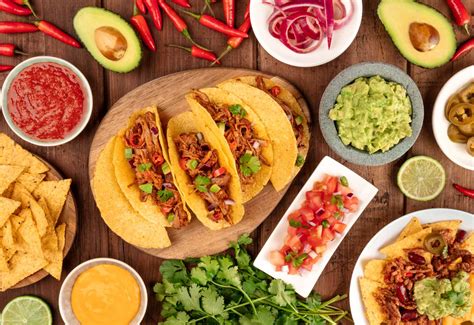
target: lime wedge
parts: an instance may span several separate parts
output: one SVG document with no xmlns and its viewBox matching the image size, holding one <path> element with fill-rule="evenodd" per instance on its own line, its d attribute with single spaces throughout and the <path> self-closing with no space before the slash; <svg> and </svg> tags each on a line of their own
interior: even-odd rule
<svg viewBox="0 0 474 325">
<path fill-rule="evenodd" d="M 9 302 L 2 311 L 1 322 L 2 325 L 47 325 L 52 324 L 52 315 L 49 307 L 42 299 L 31 296 L 20 296 Z"/>
<path fill-rule="evenodd" d="M 397 176 L 397 183 L 403 194 L 409 198 L 419 201 L 428 201 L 433 199 L 439 195 L 444 188 L 446 175 L 443 166 L 436 160 L 430 157 L 424 156 L 416 156 L 407 160 L 401 167 Z"/>
</svg>

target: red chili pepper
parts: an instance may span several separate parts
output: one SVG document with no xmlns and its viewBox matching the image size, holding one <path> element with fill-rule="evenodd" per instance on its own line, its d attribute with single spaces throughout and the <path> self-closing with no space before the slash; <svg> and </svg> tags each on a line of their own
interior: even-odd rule
<svg viewBox="0 0 474 325">
<path fill-rule="evenodd" d="M 0 0 L 0 11 L 1 11 L 15 15 L 22 16 L 28 16 L 32 14 L 32 11 L 28 8 L 23 7 L 15 3 L 10 0 Z"/>
<path fill-rule="evenodd" d="M 152 51 L 155 52 L 156 50 L 156 45 L 151 32 L 145 18 L 141 15 L 137 13 L 137 7 L 134 7 L 134 16 L 132 16 L 130 20 L 132 24 L 138 32 L 145 45 Z"/>
<path fill-rule="evenodd" d="M 11 0 L 17 4 L 24 6 L 25 6 L 30 9 L 32 13 L 35 17 L 39 19 L 39 18 L 35 12 L 29 0 Z"/>
<path fill-rule="evenodd" d="M 189 8 L 191 8 L 191 6 L 189 2 L 189 0 L 172 0 L 174 3 L 182 7 Z"/>
<path fill-rule="evenodd" d="M 158 5 L 157 0 L 144 0 L 144 2 L 152 18 L 153 22 L 155 26 L 158 30 L 162 30 L 162 17 L 160 9 Z"/>
<path fill-rule="evenodd" d="M 136 7 L 139 9 L 142 14 L 146 14 L 147 10 L 147 9 L 144 3 L 144 0 L 136 0 L 135 3 Z"/>
<path fill-rule="evenodd" d="M 28 23 L 18 22 L 0 22 L 0 33 L 8 34 L 17 33 L 25 33 L 34 32 L 38 31 L 38 27 L 36 25 Z"/>
<path fill-rule="evenodd" d="M 455 19 L 456 24 L 459 26 L 463 26 L 465 29 L 468 35 L 470 34 L 469 30 L 470 14 L 466 8 L 461 0 L 446 0 L 447 3 Z"/>
<path fill-rule="evenodd" d="M 233 27 L 234 27 L 235 13 L 235 0 L 224 0 L 222 1 L 225 20 L 228 26 Z"/>
<path fill-rule="evenodd" d="M 227 25 L 221 21 L 211 16 L 204 14 L 203 15 L 183 10 L 181 10 L 185 13 L 194 18 L 198 20 L 200 24 L 208 28 L 229 36 L 233 36 L 245 38 L 248 38 L 248 34 L 240 31 Z"/>
<path fill-rule="evenodd" d="M 455 61 L 456 60 L 463 55 L 471 51 L 474 47 L 474 38 L 471 38 L 460 46 L 458 48 L 456 52 L 452 58 L 451 57 L 451 61 Z"/>
<path fill-rule="evenodd" d="M 457 191 L 466 196 L 470 198 L 474 198 L 474 189 L 470 189 L 460 186 L 462 185 L 457 184 L 453 184 L 453 186 Z"/>
<path fill-rule="evenodd" d="M 26 55 L 28 54 L 18 50 L 16 46 L 17 45 L 4 43 L 5 44 L 0 44 L 0 55 L 3 56 L 9 56 L 11 57 L 15 55 L 16 54 L 22 55 Z"/>
<path fill-rule="evenodd" d="M 81 48 L 81 46 L 79 42 L 71 36 L 66 33 L 51 23 L 44 20 L 42 20 L 35 22 L 35 23 L 39 30 L 43 32 L 43 33 L 56 39 L 66 44 L 77 48 Z"/>
<path fill-rule="evenodd" d="M 190 52 L 193 57 L 199 58 L 207 60 L 211 62 L 215 62 L 215 60 L 217 64 L 221 64 L 220 63 L 217 59 L 216 55 L 213 52 L 206 50 L 194 45 L 190 48 L 172 44 L 169 45 L 169 47 L 177 48 Z"/>
<path fill-rule="evenodd" d="M 9 65 L 1 65 L 0 63 L 0 72 L 4 72 L 12 70 L 14 67 L 15 66 Z"/>
</svg>

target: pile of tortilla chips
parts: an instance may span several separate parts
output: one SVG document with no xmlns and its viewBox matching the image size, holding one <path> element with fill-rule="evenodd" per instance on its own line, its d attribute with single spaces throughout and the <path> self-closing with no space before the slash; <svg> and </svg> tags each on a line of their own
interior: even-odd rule
<svg viewBox="0 0 474 325">
<path fill-rule="evenodd" d="M 54 277 L 59 280 L 61 276 L 66 225 L 57 223 L 70 188 L 71 180 L 49 181 L 44 179 L 49 169 L 45 164 L 4 134 L 0 132 L 0 292 L 10 288 L 29 276 L 43 269 Z"/>
<path fill-rule="evenodd" d="M 386 256 L 386 259 L 374 259 L 366 263 L 364 270 L 364 277 L 359 278 L 359 283 L 362 297 L 366 310 L 366 315 L 368 320 L 371 325 L 379 325 L 386 322 L 388 318 L 377 301 L 375 295 L 379 288 L 386 286 L 384 279 L 384 267 L 387 260 L 394 259 L 398 257 L 402 257 L 408 260 L 407 251 L 417 248 L 423 248 L 425 236 L 433 232 L 437 232 L 444 229 L 450 229 L 455 236 L 461 224 L 461 220 L 456 220 L 444 221 L 422 225 L 417 217 L 413 217 L 397 238 L 395 242 L 380 249 L 380 252 Z M 474 253 L 474 233 L 471 233 L 463 243 L 462 248 Z M 425 251 L 424 256 L 427 261 L 431 261 L 433 256 L 430 252 Z"/>
</svg>

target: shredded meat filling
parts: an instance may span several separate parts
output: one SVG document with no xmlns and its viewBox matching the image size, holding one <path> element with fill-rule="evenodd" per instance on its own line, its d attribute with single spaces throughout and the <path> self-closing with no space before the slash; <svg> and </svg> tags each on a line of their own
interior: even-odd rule
<svg viewBox="0 0 474 325">
<path fill-rule="evenodd" d="M 138 185 L 145 185 L 149 184 L 153 187 L 144 191 L 140 190 L 140 198 L 143 202 L 150 200 L 159 206 L 161 212 L 165 215 L 175 228 L 179 228 L 188 224 L 188 217 L 179 193 L 170 172 L 165 174 L 162 168 L 165 163 L 159 137 L 155 116 L 152 112 L 148 112 L 137 118 L 133 126 L 126 130 L 125 139 L 126 146 L 131 150 L 131 155 L 127 157 L 131 167 L 135 172 L 135 180 Z M 159 193 L 166 193 L 160 197 Z"/>
</svg>

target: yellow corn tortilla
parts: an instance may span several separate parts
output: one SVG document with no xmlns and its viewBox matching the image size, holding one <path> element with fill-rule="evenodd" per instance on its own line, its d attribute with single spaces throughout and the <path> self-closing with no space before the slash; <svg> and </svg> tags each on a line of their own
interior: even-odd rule
<svg viewBox="0 0 474 325">
<path fill-rule="evenodd" d="M 430 227 L 426 228 L 399 241 L 384 247 L 380 251 L 381 253 L 387 256 L 387 258 L 395 258 L 401 256 L 405 257 L 407 255 L 406 252 L 407 249 L 419 248 L 423 247 L 424 238 L 433 231 Z"/>
<path fill-rule="evenodd" d="M 150 222 L 158 224 L 162 226 L 171 226 L 166 217 L 161 211 L 158 205 L 151 201 L 142 202 L 140 198 L 140 190 L 135 180 L 135 174 L 124 154 L 126 147 L 124 137 L 126 130 L 125 128 L 118 134 L 114 149 L 113 160 L 113 164 L 117 181 L 123 193 L 133 208 L 144 218 Z M 145 114 L 147 112 L 152 112 L 156 118 L 156 124 L 159 131 L 159 140 L 165 161 L 170 165 L 165 142 L 162 127 L 157 108 L 154 106 L 152 107 L 144 108 L 132 114 L 132 115 L 129 119 L 128 128 L 132 127 L 138 117 Z M 188 221 L 192 217 L 184 205 L 185 210 L 188 215 Z"/>
<path fill-rule="evenodd" d="M 402 231 L 398 237 L 396 241 L 399 241 L 405 238 L 422 230 L 423 230 L 423 228 L 418 218 L 416 217 L 415 217 L 410 220 L 410 221 L 405 227 Z"/>
<path fill-rule="evenodd" d="M 264 159 L 269 165 L 265 165 L 262 161 L 260 171 L 253 176 L 254 182 L 247 184 L 241 182 L 243 201 L 244 203 L 250 200 L 258 194 L 268 182 L 272 173 L 273 155 L 273 150 L 271 145 L 271 141 L 261 120 L 250 107 L 243 103 L 241 99 L 234 95 L 220 88 L 208 88 L 198 90 L 207 95 L 210 101 L 218 105 L 241 105 L 247 113 L 245 117 L 250 121 L 256 138 L 266 141 L 268 145 L 262 148 L 262 155 Z M 219 141 L 221 150 L 223 150 L 226 156 L 233 156 L 231 149 L 225 137 L 209 113 L 195 98 L 194 92 L 186 96 L 187 101 L 196 117 L 202 119 L 204 123 L 215 135 Z M 236 169 L 239 170 L 239 164 L 235 156 L 232 161 L 235 165 Z"/>
<path fill-rule="evenodd" d="M 368 261 L 364 268 L 364 277 L 370 280 L 378 282 L 381 284 L 385 283 L 384 282 L 383 277 L 383 272 L 386 262 L 386 260 L 375 259 L 373 260 Z"/>
<path fill-rule="evenodd" d="M 12 223 L 9 218 L 2 228 L 2 235 L 0 244 L 3 248 L 4 254 L 7 261 L 16 253 L 17 249 L 15 242 L 15 238 Z"/>
<path fill-rule="evenodd" d="M 440 222 L 424 224 L 422 228 L 428 228 L 428 227 L 432 229 L 432 232 L 439 232 L 439 231 L 448 229 L 455 233 L 456 234 L 462 222 L 461 220 L 451 220 L 447 221 L 440 221 Z"/>
<path fill-rule="evenodd" d="M 129 243 L 133 245 L 145 248 L 162 248 L 170 246 L 170 241 L 165 228 L 157 224 L 151 223 L 138 214 L 132 207 L 123 194 L 116 180 L 112 162 L 116 136 L 109 140 L 109 141 L 97 160 L 92 186 L 95 199 L 104 221 L 113 232 Z"/>
<path fill-rule="evenodd" d="M 44 174 L 37 174 L 25 172 L 20 175 L 16 181 L 20 183 L 31 193 L 36 189 L 38 185 L 42 182 L 46 175 Z"/>
<path fill-rule="evenodd" d="M 62 179 L 64 180 L 52 181 L 47 181 L 41 182 L 33 192 L 33 196 L 38 200 L 42 197 L 45 199 L 49 208 L 53 224 L 56 224 L 58 219 L 61 214 L 70 189 L 71 183 L 71 179 Z"/>
<path fill-rule="evenodd" d="M 30 252 L 38 256 L 44 257 L 41 242 L 41 238 L 33 218 L 31 210 L 27 208 L 20 212 L 20 216 L 24 216 L 25 220 L 22 224 L 18 230 L 21 240 L 19 250 Z"/>
<path fill-rule="evenodd" d="M 383 311 L 382 307 L 380 305 L 377 301 L 374 294 L 377 292 L 380 287 L 380 283 L 366 278 L 359 278 L 359 282 L 362 298 L 365 308 L 366 315 L 370 325 L 379 325 L 385 322 L 388 318 Z"/>
<path fill-rule="evenodd" d="M 0 272 L 0 292 L 5 291 L 15 285 L 22 280 L 31 275 L 42 269 L 48 262 L 41 256 L 39 256 L 32 252 L 28 251 L 22 251 L 15 254 L 12 258 L 9 263 L 10 269 L 5 272 Z"/>
<path fill-rule="evenodd" d="M 20 207 L 21 203 L 17 201 L 10 199 L 2 197 L 0 197 L 0 227 L 2 227 L 11 215 Z"/>
<path fill-rule="evenodd" d="M 468 235 L 468 236 L 462 244 L 462 248 L 467 250 L 473 254 L 474 254 L 474 232 Z"/>
<path fill-rule="evenodd" d="M 297 142 L 290 122 L 279 104 L 270 95 L 259 89 L 241 81 L 229 80 L 218 85 L 218 87 L 227 91 L 238 97 L 255 112 L 262 121 L 271 140 L 273 151 L 274 162 L 270 179 L 275 189 L 279 191 L 286 187 L 294 177 L 296 167 L 295 165 L 298 153 Z"/>
<path fill-rule="evenodd" d="M 167 137 L 172 171 L 176 178 L 177 184 L 184 196 L 185 201 L 200 221 L 207 227 L 215 231 L 232 225 L 223 219 L 218 222 L 211 220 L 208 216 L 209 213 L 206 202 L 196 193 L 190 179 L 184 170 L 179 167 L 179 154 L 176 146 L 174 142 L 174 138 L 184 133 L 200 132 L 210 147 L 217 150 L 218 160 L 221 167 L 225 167 L 231 178 L 228 188 L 230 197 L 235 203 L 231 208 L 231 217 L 234 224 L 240 222 L 244 214 L 244 208 L 242 204 L 242 196 L 240 183 L 235 164 L 232 164 L 233 157 L 226 154 L 220 147 L 220 142 L 210 130 L 200 120 L 195 118 L 193 112 L 186 112 L 174 117 L 169 121 L 167 131 Z"/>
<path fill-rule="evenodd" d="M 12 199 L 21 202 L 21 207 L 24 209 L 29 208 L 31 211 L 39 233 L 40 237 L 42 237 L 45 235 L 48 228 L 49 222 L 45 215 L 44 211 L 35 199 L 21 183 L 16 183 L 12 195 Z"/>
<path fill-rule="evenodd" d="M 43 162 L 34 156 L 29 152 L 21 147 L 20 145 L 16 144 L 13 140 L 3 133 L 0 133 L 0 164 L 7 165 L 12 165 L 21 166 L 25 167 L 27 172 L 39 174 L 47 172 L 49 169 Z"/>
<path fill-rule="evenodd" d="M 25 167 L 21 166 L 7 165 L 0 165 L 0 195 L 4 193 L 8 188 L 22 173 L 25 168 Z"/>
<path fill-rule="evenodd" d="M 45 257 L 49 264 L 44 267 L 44 270 L 58 280 L 62 279 L 61 278 L 62 269 L 64 253 L 65 237 L 66 224 L 63 223 L 54 229 L 49 235 L 48 240 L 43 239 L 43 248 L 45 251 Z"/>
</svg>

